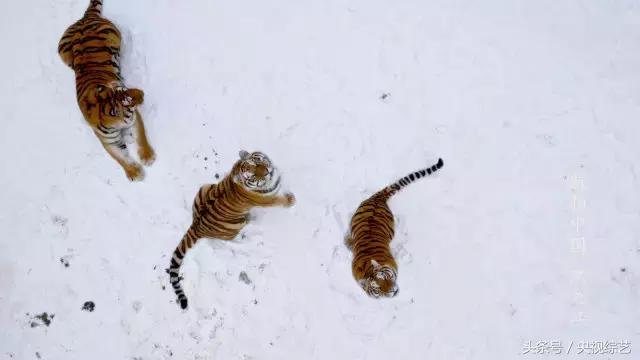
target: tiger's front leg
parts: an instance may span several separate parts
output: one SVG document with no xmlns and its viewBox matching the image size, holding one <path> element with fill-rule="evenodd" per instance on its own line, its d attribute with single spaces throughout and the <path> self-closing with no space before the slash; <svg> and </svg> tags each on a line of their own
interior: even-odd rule
<svg viewBox="0 0 640 360">
<path fill-rule="evenodd" d="M 105 139 L 98 134 L 97 134 L 100 139 L 102 144 L 105 149 L 120 165 L 124 170 L 130 181 L 140 181 L 144 179 L 144 171 L 141 165 L 136 162 L 130 155 L 127 146 L 121 138 L 119 138 L 114 142 L 109 141 L 109 139 Z"/>
<path fill-rule="evenodd" d="M 144 165 L 148 166 L 152 165 L 155 160 L 156 156 L 154 150 L 150 145 L 147 138 L 142 117 L 137 109 L 135 111 L 136 120 L 134 124 L 136 133 L 136 137 L 138 146 L 138 154 L 141 160 Z"/>
<path fill-rule="evenodd" d="M 295 195 L 291 193 L 287 193 L 282 196 L 274 196 L 270 197 L 263 202 L 262 202 L 256 206 L 268 207 L 273 206 L 277 206 L 290 207 L 294 205 L 296 201 Z"/>
</svg>

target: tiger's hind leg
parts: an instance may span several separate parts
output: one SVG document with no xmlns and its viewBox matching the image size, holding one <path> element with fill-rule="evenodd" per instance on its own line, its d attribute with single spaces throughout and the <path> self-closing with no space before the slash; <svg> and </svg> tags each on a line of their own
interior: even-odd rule
<svg viewBox="0 0 640 360">
<path fill-rule="evenodd" d="M 77 35 L 80 31 L 83 24 L 83 20 L 78 20 L 77 22 L 69 26 L 65 31 L 61 37 L 59 41 L 58 48 L 58 52 L 63 62 L 68 66 L 72 68 L 73 66 L 73 41 L 76 40 Z"/>
<path fill-rule="evenodd" d="M 59 54 L 62 60 L 67 66 L 72 67 L 73 63 L 73 55 L 71 50 L 67 50 L 69 51 L 60 52 Z"/>
<path fill-rule="evenodd" d="M 144 179 L 144 171 L 141 165 L 136 162 L 130 155 L 126 143 L 122 140 L 122 135 L 119 131 L 115 136 L 115 141 L 104 137 L 97 133 L 96 134 L 100 139 L 103 146 L 113 159 L 117 161 L 124 170 L 130 181 L 140 181 Z"/>
<path fill-rule="evenodd" d="M 142 163 L 146 166 L 152 165 L 155 160 L 156 156 L 154 150 L 150 145 L 146 136 L 146 132 L 144 126 L 143 120 L 138 110 L 135 111 L 136 120 L 134 124 L 136 133 L 136 137 L 138 146 L 138 154 L 140 158 Z"/>
</svg>

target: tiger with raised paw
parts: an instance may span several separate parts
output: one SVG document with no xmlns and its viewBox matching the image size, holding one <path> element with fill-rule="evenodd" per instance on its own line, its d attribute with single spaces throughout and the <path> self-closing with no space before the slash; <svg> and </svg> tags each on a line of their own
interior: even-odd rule
<svg viewBox="0 0 640 360">
<path fill-rule="evenodd" d="M 124 85 L 120 69 L 120 57 L 121 33 L 114 24 L 102 16 L 102 0 L 91 0 L 84 16 L 65 31 L 59 42 L 58 52 L 64 63 L 74 70 L 76 78 L 76 95 L 78 104 L 85 119 L 92 128 L 106 150 L 123 168 L 128 178 L 133 181 L 144 179 L 144 169 L 129 154 L 127 145 L 134 129 L 138 147 L 138 154 L 142 163 L 148 166 L 154 162 L 155 154 L 147 139 L 142 118 L 136 107 L 143 103 L 144 93 L 140 89 L 129 89 Z"/>
<path fill-rule="evenodd" d="M 193 219 L 191 225 L 175 250 L 172 257 L 169 269 L 170 280 L 182 309 L 187 309 L 188 301 L 180 283 L 179 271 L 184 258 L 189 249 L 201 238 L 207 238 L 225 240 L 233 240 L 247 223 L 249 219 L 249 211 L 255 207 L 266 207 L 277 206 L 290 207 L 295 204 L 295 196 L 289 192 L 279 196 L 280 182 L 280 174 L 269 158 L 263 152 L 255 152 L 239 151 L 240 158 L 233 166 L 231 172 L 216 184 L 208 184 L 201 187 L 194 200 L 193 207 Z"/>
<path fill-rule="evenodd" d="M 350 232 L 345 238 L 346 245 L 353 253 L 352 272 L 355 279 L 368 295 L 375 298 L 396 296 L 399 290 L 396 283 L 397 275 L 397 266 L 389 245 L 394 236 L 394 217 L 387 203 L 390 198 L 404 187 L 418 179 L 432 174 L 443 166 L 443 162 L 440 158 L 437 163 L 430 167 L 410 174 L 383 189 L 361 203 L 351 219 Z"/>
</svg>

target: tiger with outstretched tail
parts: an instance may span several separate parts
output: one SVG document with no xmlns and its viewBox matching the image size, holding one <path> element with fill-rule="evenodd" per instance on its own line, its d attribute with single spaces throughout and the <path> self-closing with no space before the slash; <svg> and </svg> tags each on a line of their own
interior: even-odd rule
<svg viewBox="0 0 640 360">
<path fill-rule="evenodd" d="M 137 108 L 143 102 L 144 94 L 140 89 L 129 89 L 124 85 L 120 70 L 120 55 L 121 33 L 112 22 L 102 17 L 102 0 L 91 0 L 84 16 L 65 31 L 59 42 L 58 52 L 63 61 L 74 70 L 76 77 L 76 95 L 78 104 L 86 120 L 92 128 L 106 150 L 124 169 L 128 178 L 133 181 L 144 179 L 144 169 L 129 154 L 127 145 L 134 129 L 137 140 L 139 157 L 143 164 L 149 166 L 155 161 L 155 154 L 147 139 L 142 118 Z"/>
<path fill-rule="evenodd" d="M 361 203 L 352 218 L 350 228 L 350 232 L 345 238 L 346 245 L 353 252 L 352 271 L 354 278 L 368 295 L 375 298 L 382 296 L 389 297 L 396 296 L 399 290 L 396 283 L 397 275 L 397 265 L 391 253 L 389 244 L 394 236 L 394 217 L 387 203 L 388 199 L 407 185 L 418 179 L 432 174 L 443 166 L 443 162 L 440 158 L 437 163 L 430 167 L 410 174 L 383 189 Z"/>
<path fill-rule="evenodd" d="M 295 197 L 290 192 L 279 196 L 280 180 L 280 174 L 269 158 L 263 152 L 255 152 L 239 151 L 240 158 L 233 166 L 231 172 L 216 184 L 208 184 L 201 187 L 194 200 L 193 207 L 193 218 L 192 223 L 173 254 L 168 272 L 170 276 L 170 280 L 182 309 L 187 309 L 188 301 L 180 283 L 179 271 L 184 258 L 188 250 L 201 238 L 209 238 L 225 240 L 233 240 L 249 220 L 249 211 L 255 207 L 283 206 L 290 207 L 295 203 Z"/>
</svg>

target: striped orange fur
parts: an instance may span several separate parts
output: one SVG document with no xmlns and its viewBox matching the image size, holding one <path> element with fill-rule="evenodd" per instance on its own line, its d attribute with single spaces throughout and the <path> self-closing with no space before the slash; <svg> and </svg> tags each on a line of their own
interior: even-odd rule
<svg viewBox="0 0 640 360">
<path fill-rule="evenodd" d="M 201 238 L 208 238 L 224 240 L 233 240 L 246 224 L 249 218 L 249 211 L 255 207 L 283 206 L 290 207 L 295 203 L 295 197 L 290 192 L 279 196 L 280 175 L 269 159 L 264 153 L 258 152 L 249 153 L 245 151 L 240 151 L 240 159 L 234 165 L 230 173 L 217 184 L 210 184 L 202 186 L 194 199 L 193 208 L 193 219 L 191 225 L 175 250 L 172 257 L 169 269 L 170 280 L 178 299 L 180 305 L 184 310 L 189 304 L 180 283 L 179 271 L 184 258 L 189 249 Z"/>
<path fill-rule="evenodd" d="M 406 176 L 376 193 L 359 205 L 351 220 L 350 231 L 345 240 L 346 245 L 353 253 L 352 272 L 355 279 L 369 296 L 377 298 L 381 296 L 392 297 L 397 295 L 399 289 L 396 283 L 397 277 L 397 264 L 391 252 L 389 245 L 394 236 L 394 217 L 388 205 L 388 199 L 404 187 L 416 180 L 432 174 L 443 166 L 443 162 L 440 158 L 435 165 L 425 169 L 417 171 Z"/>
<path fill-rule="evenodd" d="M 76 78 L 76 95 L 78 104 L 85 119 L 92 128 L 106 150 L 122 167 L 130 180 L 143 180 L 145 171 L 129 154 L 127 147 L 128 140 L 134 128 L 138 146 L 138 154 L 143 164 L 151 165 L 155 159 L 155 154 L 147 139 L 142 118 L 137 108 L 143 102 L 144 94 L 142 90 L 126 88 L 120 72 L 120 55 L 121 33 L 113 23 L 102 16 L 102 0 L 91 0 L 83 17 L 68 28 L 59 41 L 58 52 L 64 63 L 74 70 Z"/>
</svg>

